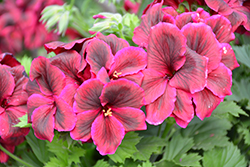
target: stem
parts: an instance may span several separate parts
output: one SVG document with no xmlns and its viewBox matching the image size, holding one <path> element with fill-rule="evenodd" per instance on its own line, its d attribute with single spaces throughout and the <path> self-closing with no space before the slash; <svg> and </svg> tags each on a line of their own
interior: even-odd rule
<svg viewBox="0 0 250 167">
<path fill-rule="evenodd" d="M 172 124 L 168 122 L 167 121 L 165 128 L 161 137 L 164 139 L 165 137 L 166 139 L 166 137 L 169 133 L 170 129 L 172 128 Z"/>
<path fill-rule="evenodd" d="M 158 129 L 157 136 L 161 136 L 160 135 L 162 124 L 160 124 Z"/>
<path fill-rule="evenodd" d="M 75 0 L 71 0 L 70 4 L 69 5 L 69 9 L 72 9 L 73 5 L 74 7 Z"/>
<path fill-rule="evenodd" d="M 71 27 L 78 31 L 83 37 L 87 37 L 90 35 L 88 33 L 83 30 L 81 30 L 83 29 L 76 24 L 74 23 L 70 25 L 72 26 Z"/>
<path fill-rule="evenodd" d="M 33 166 L 19 158 L 10 152 L 6 149 L 0 144 L 0 150 L 1 150 L 9 156 L 15 160 L 23 164 L 24 165 L 26 165 L 28 167 L 33 167 Z"/>
<path fill-rule="evenodd" d="M 125 40 L 126 40 L 126 39 L 123 34 L 122 30 L 120 30 L 119 33 L 121 38 Z"/>
</svg>

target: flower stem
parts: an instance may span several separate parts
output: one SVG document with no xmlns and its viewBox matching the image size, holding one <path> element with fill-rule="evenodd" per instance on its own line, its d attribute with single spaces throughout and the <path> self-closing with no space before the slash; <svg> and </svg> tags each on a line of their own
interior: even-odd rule
<svg viewBox="0 0 250 167">
<path fill-rule="evenodd" d="M 71 0 L 70 4 L 69 5 L 70 10 L 74 5 L 75 1 L 75 0 Z"/>
<path fill-rule="evenodd" d="M 160 136 L 162 124 L 160 124 L 158 129 L 157 136 L 159 137 Z"/>
<path fill-rule="evenodd" d="M 6 149 L 0 144 L 0 150 L 1 150 L 9 156 L 15 160 L 23 164 L 24 165 L 26 165 L 28 167 L 33 167 L 33 166 L 19 158 L 10 152 Z"/>
<path fill-rule="evenodd" d="M 165 128 L 161 137 L 161 138 L 165 139 L 163 138 L 166 138 L 169 133 L 169 132 L 171 129 L 173 124 L 169 122 L 167 122 Z"/>
</svg>

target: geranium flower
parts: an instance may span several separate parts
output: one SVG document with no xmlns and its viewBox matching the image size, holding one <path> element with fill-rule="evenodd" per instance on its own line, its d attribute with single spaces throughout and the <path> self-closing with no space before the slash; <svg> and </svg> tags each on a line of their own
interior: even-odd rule
<svg viewBox="0 0 250 167">
<path fill-rule="evenodd" d="M 228 0 L 205 0 L 206 4 L 213 10 L 226 17 L 231 23 L 233 32 L 241 25 L 242 25 L 248 30 L 250 30 L 250 9 L 249 2 L 248 2 L 245 0 L 232 0 L 234 1 Z"/>
<path fill-rule="evenodd" d="M 75 115 L 72 108 L 68 103 L 63 100 L 62 96 L 66 96 L 62 94 L 62 93 L 66 83 L 65 76 L 63 72 L 55 66 L 51 65 L 48 59 L 44 57 L 39 57 L 34 59 L 31 66 L 30 75 L 30 79 L 31 81 L 27 83 L 25 90 L 30 93 L 34 92 L 28 99 L 27 106 L 28 104 L 29 115 L 31 115 L 32 126 L 35 134 L 37 138 L 45 140 L 52 141 L 54 134 L 54 129 L 61 131 L 69 131 L 73 129 L 75 125 L 76 120 Z M 33 88 L 35 88 L 34 90 L 28 90 Z"/>
<path fill-rule="evenodd" d="M 71 137 L 76 140 L 80 140 L 84 142 L 89 141 L 87 140 L 92 139 L 98 150 L 102 155 L 111 154 L 115 153 L 116 149 L 120 144 L 126 132 L 130 131 L 139 130 L 146 130 L 145 117 L 144 113 L 140 109 L 144 103 L 144 94 L 142 89 L 136 84 L 132 82 L 125 79 L 122 79 L 110 82 L 105 85 L 97 79 L 91 79 L 86 81 L 79 87 L 75 96 L 74 110 L 77 114 L 77 120 L 75 128 L 70 132 Z"/>
<path fill-rule="evenodd" d="M 23 66 L 19 65 L 12 67 L 8 67 L 10 66 L 0 64 L 0 75 L 1 73 L 0 86 L 1 90 L 0 91 L 0 123 L 1 121 L 0 128 L 0 134 L 1 138 L 5 139 L 11 137 L 16 137 L 22 135 L 27 135 L 29 131 L 29 128 L 25 128 L 13 127 L 19 122 L 20 122 L 18 118 L 19 118 L 23 116 L 27 113 L 27 104 L 26 106 L 28 96 L 26 92 L 24 92 L 22 88 L 24 84 L 28 81 L 28 78 L 24 75 L 25 71 Z M 2 60 L 6 60 L 0 63 L 7 62 L 12 65 L 17 62 L 16 61 L 16 60 L 12 62 L 12 57 L 10 57 L 9 61 L 7 61 L 5 56 Z"/>
<path fill-rule="evenodd" d="M 17 137 L 12 137 L 5 139 L 0 138 L 0 143 L 3 147 L 9 151 L 9 152 L 14 153 L 15 147 L 16 146 L 22 143 L 24 140 L 25 139 L 24 136 L 19 136 Z M 2 163 L 6 163 L 8 161 L 9 157 L 7 154 L 0 150 L 0 162 Z"/>
</svg>

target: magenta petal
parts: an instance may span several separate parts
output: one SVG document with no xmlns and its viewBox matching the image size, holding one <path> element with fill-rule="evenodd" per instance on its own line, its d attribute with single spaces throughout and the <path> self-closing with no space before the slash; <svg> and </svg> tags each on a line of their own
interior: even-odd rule
<svg viewBox="0 0 250 167">
<path fill-rule="evenodd" d="M 168 84 L 166 84 L 166 88 L 162 96 L 161 96 L 153 102 L 146 106 L 147 117 L 146 120 L 149 123 L 155 125 L 161 124 L 167 117 L 169 117 L 173 110 L 175 106 L 176 96 L 176 89 L 172 87 Z"/>
<path fill-rule="evenodd" d="M 194 51 L 190 49 L 187 46 L 187 50 L 185 54 L 186 58 L 186 62 L 185 63 L 180 70 L 178 70 L 170 80 L 170 85 L 173 87 L 181 89 L 189 92 L 192 93 L 192 94 L 201 90 L 205 87 L 206 83 L 207 73 L 207 58 L 201 56 Z"/>
<path fill-rule="evenodd" d="M 193 96 L 193 100 L 196 107 L 195 111 L 197 116 L 202 120 L 206 117 L 209 117 L 214 109 L 224 100 L 214 95 L 211 91 L 206 88 L 203 91 L 195 93 Z"/>
<path fill-rule="evenodd" d="M 206 19 L 206 24 L 210 26 L 211 27 L 213 31 L 216 36 L 217 40 L 221 43 L 228 43 L 235 39 L 235 36 L 232 30 L 232 27 L 230 21 L 228 19 L 221 15 L 214 15 Z"/>
<path fill-rule="evenodd" d="M 2 102 L 2 100 L 6 98 L 12 94 L 15 86 L 14 78 L 13 77 L 7 68 L 7 66 L 0 65 L 0 75 L 1 73 L 0 82 L 0 105 Z"/>
<path fill-rule="evenodd" d="M 91 137 L 91 128 L 92 124 L 100 112 L 101 108 L 100 109 L 94 110 L 85 111 L 81 113 L 77 114 L 76 119 L 77 117 L 76 125 L 74 129 L 70 132 L 70 136 L 75 140 L 80 140 L 84 142 L 88 141 Z"/>
<path fill-rule="evenodd" d="M 175 18 L 176 18 L 176 16 L 180 15 L 178 13 L 173 7 L 169 6 L 167 7 L 162 8 L 162 11 L 165 13 L 169 14 Z"/>
<path fill-rule="evenodd" d="M 244 14 L 245 14 L 247 20 L 243 22 L 243 26 L 244 26 L 246 30 L 250 31 L 250 7 L 248 7 L 244 5 L 245 6 L 241 6 L 237 8 L 233 8 L 236 10 L 243 13 Z M 247 1 L 246 1 L 243 3 L 247 3 Z M 249 4 L 249 1 L 248 2 Z"/>
<path fill-rule="evenodd" d="M 239 67 L 239 65 L 236 59 L 235 54 L 230 44 L 226 43 L 221 44 L 222 46 L 222 58 L 221 62 L 227 67 L 231 70 L 235 69 L 235 68 Z"/>
<path fill-rule="evenodd" d="M 185 121 L 181 119 L 175 115 L 173 113 L 172 118 L 173 116 L 175 120 L 178 125 L 182 128 L 186 128 L 189 123 L 190 122 Z"/>
<path fill-rule="evenodd" d="M 240 11 L 234 10 L 233 11 L 230 15 L 226 15 L 225 17 L 230 21 L 232 26 L 232 30 L 233 32 L 242 24 L 246 23 L 248 18 L 247 17 L 244 13 L 241 12 L 241 8 Z"/>
<path fill-rule="evenodd" d="M 54 136 L 54 116 L 56 109 L 53 105 L 43 105 L 34 110 L 33 114 L 32 115 L 32 128 L 33 126 L 35 136 L 39 139 L 44 140 L 52 141 Z"/>
<path fill-rule="evenodd" d="M 55 126 L 54 128 L 59 131 L 69 131 L 73 129 L 75 125 L 76 121 L 76 117 L 74 112 L 73 111 L 72 107 L 69 106 L 63 99 L 59 98 L 56 96 L 54 96 L 56 108 L 56 111 L 54 116 L 55 118 Z"/>
<path fill-rule="evenodd" d="M 232 13 L 233 11 L 231 7 L 229 6 L 225 0 L 205 0 L 206 3 L 209 7 L 210 8 L 219 13 L 223 15 L 228 15 Z"/>
<path fill-rule="evenodd" d="M 0 64 L 5 65 L 12 67 L 16 66 L 21 65 L 21 63 L 17 61 L 15 57 L 10 53 L 3 53 L 1 54 L 0 55 Z"/>
<path fill-rule="evenodd" d="M 138 72 L 137 74 L 127 75 L 123 77 L 122 78 L 132 81 L 136 83 L 140 86 L 142 85 L 143 78 L 144 76 L 142 72 Z"/>
<path fill-rule="evenodd" d="M 176 98 L 175 107 L 173 111 L 174 116 L 175 115 L 182 120 L 186 122 L 190 122 L 194 116 L 194 108 L 192 102 L 192 98 L 191 94 L 188 93 L 179 89 L 177 89 L 176 92 Z"/>
<path fill-rule="evenodd" d="M 78 113 L 89 110 L 95 110 L 100 108 L 101 107 L 101 103 L 99 98 L 101 94 L 103 87 L 103 85 L 99 80 L 95 79 L 91 79 L 86 81 L 78 88 L 76 95 L 75 93 L 75 101 L 73 105 L 74 112 L 77 113 Z"/>
<path fill-rule="evenodd" d="M 114 75 L 114 73 L 119 73 L 118 77 L 136 73 L 140 71 L 141 70 L 145 69 L 145 68 L 147 64 L 147 53 L 141 48 L 133 47 L 131 46 L 118 51 L 114 58 L 114 63 L 113 63 L 109 72 L 109 76 L 110 75 L 113 77 L 117 77 L 112 75 Z"/>
<path fill-rule="evenodd" d="M 193 22 L 193 17 L 191 17 L 195 15 L 196 17 L 197 13 L 195 12 L 185 12 L 181 14 L 176 17 L 176 26 L 180 29 L 184 26 L 189 23 L 193 23 L 194 21 Z"/>
<path fill-rule="evenodd" d="M 120 145 L 125 134 L 125 130 L 123 126 L 114 116 L 110 116 L 104 117 L 104 115 L 102 114 L 98 116 L 93 123 L 91 129 L 91 135 L 94 143 L 97 147 L 97 149 L 100 153 L 102 155 L 110 154 L 114 154 L 118 146 Z"/>
<path fill-rule="evenodd" d="M 0 162 L 2 163 L 6 163 L 8 161 L 9 157 L 5 152 L 1 151 L 0 152 Z M 15 147 L 16 146 L 8 145 L 1 143 L 1 145 L 11 153 L 14 153 Z"/>
<path fill-rule="evenodd" d="M 113 116 L 122 124 L 125 129 L 125 131 L 145 130 L 147 127 L 145 121 L 145 116 L 144 112 L 139 109 L 134 108 L 130 107 L 124 107 L 122 108 L 112 108 L 112 116 Z"/>
<path fill-rule="evenodd" d="M 187 40 L 187 46 L 194 51 L 202 56 L 205 56 L 209 58 L 208 65 L 208 72 L 212 71 L 212 70 L 217 68 L 221 60 L 221 46 L 219 42 L 216 39 L 214 34 L 209 26 L 203 23 L 189 23 L 183 27 L 182 30 L 183 34 L 186 36 Z"/>
<path fill-rule="evenodd" d="M 106 69 L 103 67 L 99 70 L 99 71 L 96 77 L 98 79 L 104 84 L 108 83 L 109 81 L 110 83 L 110 79 Z"/>
<path fill-rule="evenodd" d="M 115 108 L 130 107 L 137 108 L 141 108 L 144 103 L 144 92 L 142 88 L 140 86 L 133 82 L 125 79 L 118 79 L 120 80 L 115 80 L 106 84 L 103 88 L 102 95 L 101 93 L 100 100 L 102 105 L 105 106 L 106 104 L 110 107 Z"/>
<path fill-rule="evenodd" d="M 164 93 L 165 91 L 168 80 L 165 77 L 165 75 L 159 72 L 152 69 L 146 69 L 143 71 L 144 77 L 141 87 L 143 88 L 143 89 L 145 93 L 145 98 L 146 104 L 149 104 L 154 101 Z"/>
<path fill-rule="evenodd" d="M 112 55 L 110 47 L 103 41 L 98 39 L 95 39 L 88 45 L 87 50 L 87 55 L 86 59 L 89 64 L 90 64 L 91 70 L 94 74 L 97 74 L 99 70 L 103 67 L 104 67 L 108 70 L 110 69 L 111 65 L 113 62 L 113 55 Z"/>
<path fill-rule="evenodd" d="M 185 61 L 185 57 L 183 54 L 185 53 L 186 49 L 186 40 L 179 29 L 176 26 L 169 23 L 160 23 L 151 28 L 148 46 L 148 65 L 147 67 L 169 75 L 171 76 L 173 73 L 182 67 Z"/>
<path fill-rule="evenodd" d="M 23 87 L 23 89 L 27 92 L 28 96 L 31 96 L 33 94 L 42 94 L 38 85 L 36 81 L 35 80 L 33 81 L 29 80 Z"/>
<path fill-rule="evenodd" d="M 60 97 L 72 107 L 73 107 L 74 100 L 74 96 L 79 86 L 76 84 L 69 84 L 65 86 L 60 95 Z"/>
<path fill-rule="evenodd" d="M 126 40 L 119 38 L 113 34 L 107 35 L 109 36 L 104 36 L 103 34 L 99 33 L 98 32 L 96 36 L 99 40 L 100 39 L 107 43 L 110 47 L 112 51 L 113 56 L 114 55 L 120 50 L 124 48 L 129 46 L 129 44 Z"/>
<path fill-rule="evenodd" d="M 161 12 L 162 4 L 160 3 L 153 5 L 147 12 L 146 14 L 142 16 L 142 20 L 140 25 L 139 26 L 135 28 L 134 32 L 133 41 L 137 44 L 142 47 L 147 47 L 148 43 L 148 37 L 150 32 L 150 28 L 155 25 L 162 21 L 163 19 L 163 15 L 164 15 L 162 11 Z"/>
<path fill-rule="evenodd" d="M 232 94 L 231 90 L 232 82 L 232 74 L 231 70 L 230 70 L 222 63 L 220 63 L 219 67 L 208 74 L 207 83 L 207 88 L 212 91 L 215 95 L 221 98 L 223 98 L 227 95 L 231 95 Z"/>
</svg>

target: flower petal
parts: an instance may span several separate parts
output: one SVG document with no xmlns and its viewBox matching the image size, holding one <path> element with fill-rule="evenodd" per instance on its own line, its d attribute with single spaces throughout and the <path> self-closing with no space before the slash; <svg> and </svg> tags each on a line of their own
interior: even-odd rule
<svg viewBox="0 0 250 167">
<path fill-rule="evenodd" d="M 99 70 L 99 71 L 96 77 L 98 79 L 104 84 L 108 83 L 109 81 L 110 83 L 110 79 L 106 69 L 103 67 Z"/>
<path fill-rule="evenodd" d="M 113 55 L 112 55 L 110 47 L 103 41 L 98 39 L 95 39 L 88 45 L 87 50 L 87 55 L 86 59 L 89 64 L 90 64 L 91 70 L 93 73 L 97 75 L 98 71 L 103 67 L 104 67 L 108 70 L 110 69 L 111 65 L 113 62 Z"/>
<path fill-rule="evenodd" d="M 175 106 L 176 96 L 176 89 L 172 87 L 167 83 L 166 86 L 166 88 L 162 96 L 161 96 L 153 102 L 146 106 L 146 111 L 147 115 L 146 120 L 148 123 L 155 125 L 161 124 L 167 117 L 169 117 L 173 110 Z"/>
<path fill-rule="evenodd" d="M 232 9 L 225 0 L 205 0 L 206 3 L 209 7 L 210 8 L 215 11 L 223 15 L 228 15 L 232 13 L 233 11 Z"/>
<path fill-rule="evenodd" d="M 55 120 L 55 126 L 54 128 L 59 131 L 70 131 L 74 128 L 76 121 L 76 117 L 74 112 L 73 111 L 72 107 L 71 107 L 62 99 L 56 96 L 54 96 L 56 109 L 55 116 L 54 114 Z"/>
<path fill-rule="evenodd" d="M 76 115 L 77 119 L 75 128 L 70 132 L 70 136 L 75 140 L 80 140 L 84 142 L 88 141 L 91 137 L 91 128 L 92 124 L 96 118 L 100 113 L 101 108 L 96 110 L 91 110 L 85 111 Z"/>
<path fill-rule="evenodd" d="M 195 93 L 193 96 L 193 101 L 196 107 L 195 108 L 196 115 L 202 120 L 206 117 L 209 117 L 214 109 L 223 101 L 223 99 L 218 97 L 219 96 L 215 96 L 209 89 L 205 88 L 203 91 Z"/>
<path fill-rule="evenodd" d="M 91 129 L 91 135 L 94 143 L 97 147 L 97 149 L 100 153 L 102 155 L 110 154 L 114 154 L 118 146 L 120 145 L 125 134 L 125 130 L 123 126 L 115 117 L 111 116 L 104 117 L 104 115 L 102 114 L 98 116 L 93 123 Z"/>
<path fill-rule="evenodd" d="M 116 77 L 112 75 L 115 73 L 113 72 L 120 73 L 118 76 L 118 77 L 137 73 L 141 70 L 145 69 L 145 68 L 147 64 L 147 53 L 141 48 L 133 47 L 131 46 L 118 51 L 114 58 L 114 63 L 113 63 L 109 72 L 109 75 L 112 77 Z"/>
<path fill-rule="evenodd" d="M 134 82 L 140 86 L 142 85 L 143 78 L 144 76 L 142 72 L 138 72 L 137 74 L 127 75 L 121 78 L 123 78 Z"/>
<path fill-rule="evenodd" d="M 72 107 L 73 107 L 74 99 L 74 95 L 75 95 L 77 90 L 79 86 L 76 84 L 69 84 L 65 86 L 60 95 L 60 97 Z"/>
<path fill-rule="evenodd" d="M 172 113 L 182 120 L 186 122 L 190 122 L 194 116 L 194 108 L 192 102 L 192 98 L 191 94 L 188 93 L 179 89 L 176 89 L 176 98 L 175 107 Z"/>
<path fill-rule="evenodd" d="M 194 51 L 202 56 L 205 56 L 209 58 L 208 65 L 208 72 L 212 71 L 212 70 L 217 68 L 221 60 L 221 46 L 217 40 L 216 39 L 214 34 L 209 26 L 203 23 L 189 23 L 183 27 L 182 30 L 183 34 L 186 36 L 187 40 L 187 46 Z"/>
<path fill-rule="evenodd" d="M 151 29 L 149 38 L 148 49 L 148 65 L 147 67 L 169 75 L 172 76 L 173 73 L 182 67 L 185 61 L 185 57 L 184 54 L 186 50 L 186 40 L 179 29 L 176 26 L 169 23 L 159 23 Z"/>
<path fill-rule="evenodd" d="M 96 35 L 97 38 L 107 43 L 110 47 L 113 55 L 114 55 L 120 50 L 126 47 L 129 47 L 129 43 L 126 40 L 119 38 L 113 34 L 111 34 L 107 36 L 105 36 L 99 32 Z"/>
<path fill-rule="evenodd" d="M 100 99 L 102 106 L 105 106 L 106 104 L 110 107 L 115 108 L 130 107 L 137 108 L 141 108 L 144 103 L 144 92 L 140 86 L 133 82 L 125 79 L 118 79 L 120 80 L 115 80 L 106 84 L 103 88 L 102 95 L 101 93 Z"/>
<path fill-rule="evenodd" d="M 0 75 L 1 73 L 0 82 L 0 104 L 3 102 L 1 101 L 5 99 L 12 94 L 15 86 L 14 78 L 13 77 L 7 68 L 7 66 L 0 65 Z"/>
<path fill-rule="evenodd" d="M 124 107 L 122 108 L 112 108 L 112 116 L 113 116 L 122 124 L 125 129 L 125 131 L 145 130 L 147 127 L 145 121 L 145 116 L 144 112 L 139 109 L 134 108 L 130 107 Z"/>
<path fill-rule="evenodd" d="M 235 68 L 239 67 L 239 65 L 236 59 L 235 54 L 230 44 L 226 43 L 221 44 L 222 46 L 222 58 L 221 62 L 227 67 L 231 70 L 235 69 Z"/>
<path fill-rule="evenodd" d="M 207 83 L 207 88 L 211 91 L 217 96 L 221 98 L 223 98 L 227 95 L 231 95 L 232 94 L 231 90 L 232 82 L 232 74 L 231 70 L 230 70 L 222 63 L 220 63 L 219 67 L 208 74 Z"/>
<path fill-rule="evenodd" d="M 168 80 L 166 78 L 165 80 L 165 75 L 159 72 L 152 69 L 146 69 L 143 71 L 144 77 L 141 87 L 143 88 L 143 89 L 145 93 L 145 98 L 146 104 L 149 104 L 154 101 L 164 93 L 165 91 Z"/>
<path fill-rule="evenodd" d="M 5 65 L 12 67 L 16 66 L 21 65 L 21 63 L 17 61 L 15 57 L 10 53 L 3 53 L 1 54 L 0 55 L 0 64 Z"/>
<path fill-rule="evenodd" d="M 31 118 L 32 120 L 32 128 L 33 126 L 35 136 L 39 139 L 44 140 L 52 141 L 54 136 L 54 116 L 56 109 L 53 105 L 44 105 L 35 109 L 33 113 Z"/>
<path fill-rule="evenodd" d="M 23 89 L 27 92 L 28 96 L 31 96 L 33 94 L 42 94 L 38 85 L 36 81 L 35 80 L 33 81 L 29 80 L 23 87 Z"/>
<path fill-rule="evenodd" d="M 162 7 L 162 3 L 158 3 L 158 4 L 153 5 L 147 12 L 146 14 L 142 16 L 142 20 L 140 25 L 134 29 L 134 35 L 132 39 L 134 42 L 135 43 L 142 47 L 147 47 L 148 43 L 148 37 L 150 32 L 150 28 L 153 26 L 157 24 L 163 20 L 163 15 L 164 15 L 161 9 Z"/>
<path fill-rule="evenodd" d="M 99 98 L 101 94 L 103 87 L 103 85 L 99 80 L 95 79 L 92 79 L 85 81 L 78 89 L 75 96 L 75 101 L 73 105 L 74 112 L 77 113 L 78 113 L 89 110 L 96 110 L 100 108 L 101 107 L 101 103 Z"/>
<path fill-rule="evenodd" d="M 183 120 L 176 116 L 177 115 L 172 114 L 172 116 L 175 120 L 178 125 L 182 128 L 186 128 L 189 123 L 189 122 Z"/>
<path fill-rule="evenodd" d="M 194 93 L 198 91 L 203 90 L 206 84 L 207 72 L 207 58 L 201 56 L 194 51 L 187 47 L 187 50 L 185 54 L 186 58 L 186 62 L 185 63 L 180 70 L 178 70 L 170 80 L 170 85 L 173 87 L 181 89 L 189 92 L 193 94 Z"/>
<path fill-rule="evenodd" d="M 247 17 L 244 13 L 241 12 L 241 7 L 238 12 L 238 10 L 233 10 L 233 12 L 229 15 L 224 16 L 230 21 L 232 26 L 232 30 L 233 32 L 242 24 L 246 23 L 248 18 Z"/>
</svg>

